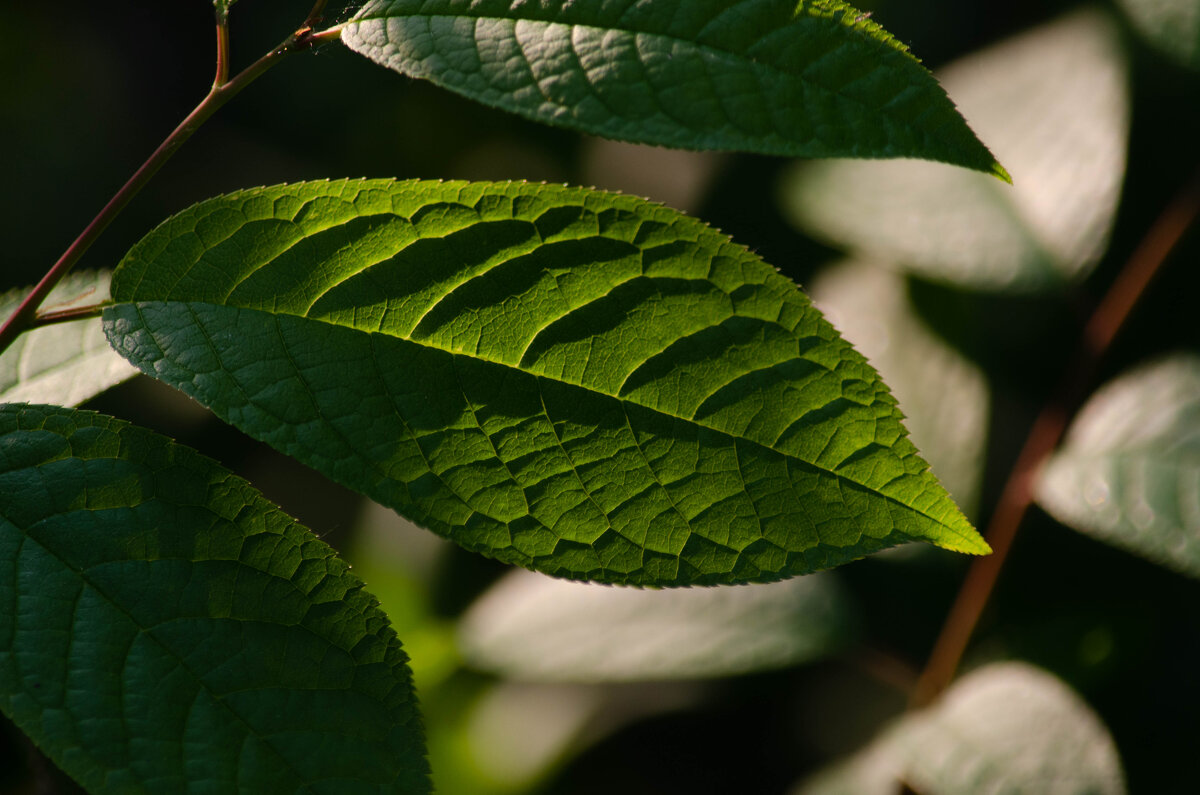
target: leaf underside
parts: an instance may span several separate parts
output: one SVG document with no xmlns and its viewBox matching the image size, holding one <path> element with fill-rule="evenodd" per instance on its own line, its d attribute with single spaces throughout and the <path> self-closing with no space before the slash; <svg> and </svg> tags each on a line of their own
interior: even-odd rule
<svg viewBox="0 0 1200 795">
<path fill-rule="evenodd" d="M 239 793 L 417 793 L 429 791 L 422 733 L 405 654 L 378 605 L 328 546 L 217 464 L 150 431 L 101 415 L 51 406 L 0 406 L 0 618 L 0 706 L 57 764 L 93 793 L 177 793 L 203 791 Z"/>
<path fill-rule="evenodd" d="M 931 708 L 906 714 L 861 752 L 796 789 L 794 795 L 889 795 L 900 790 L 902 781 L 910 790 L 925 793 L 1037 793 L 1041 795 L 1123 795 L 1127 792 L 1117 747 L 1106 726 L 1084 701 L 1063 682 L 1047 672 L 1024 663 L 1008 662 L 987 665 L 958 680 Z"/>
<path fill-rule="evenodd" d="M 640 199 L 579 189 L 522 184 L 349 181 L 264 188 L 210 200 L 176 216 L 135 246 L 114 276 L 115 305 L 104 313 L 110 342 L 142 370 L 183 390 L 243 430 L 474 551 L 558 576 L 637 584 L 676 585 L 772 580 L 827 568 L 904 541 L 923 540 L 968 553 L 988 550 L 906 439 L 894 401 L 869 365 L 838 336 L 794 285 L 757 257 L 701 223 Z"/>
<path fill-rule="evenodd" d="M 137 374 L 137 370 L 113 351 L 106 341 L 99 317 L 36 328 L 22 334 L 0 357 L 0 403 L 32 402 L 74 406 Z M 101 271 L 69 274 L 48 296 L 44 308 L 56 311 L 83 304 L 96 304 L 108 298 L 111 273 Z M 31 288 L 0 294 L 0 318 L 6 318 L 14 311 Z"/>
<path fill-rule="evenodd" d="M 425 79 L 475 100 L 539 121 L 616 139 L 692 149 L 724 149 L 803 157 L 911 157 L 945 161 L 1007 178 L 1006 172 L 972 133 L 936 81 L 904 47 L 865 15 L 838 0 L 656 0 L 653 4 L 627 0 L 551 0 L 537 4 L 509 0 L 371 0 L 343 27 L 341 39 L 353 50 L 404 75 Z"/>
<path fill-rule="evenodd" d="M 1194 577 L 1200 577 L 1200 355 L 1178 354 L 1143 366 L 1118 378 L 1091 397 L 1072 425 L 1064 445 L 1044 466 L 1037 484 L 1037 500 L 1057 520 L 1084 533 Z"/>
</svg>

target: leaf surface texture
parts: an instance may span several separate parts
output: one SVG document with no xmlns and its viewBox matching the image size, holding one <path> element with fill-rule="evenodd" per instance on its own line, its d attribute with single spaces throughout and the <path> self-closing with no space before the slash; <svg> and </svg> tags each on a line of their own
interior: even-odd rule
<svg viewBox="0 0 1200 795">
<path fill-rule="evenodd" d="M 610 138 L 691 149 L 733 149 L 788 156 L 915 157 L 942 160 L 1008 178 L 1003 169 L 975 137 L 932 76 L 898 42 L 865 15 L 838 0 L 614 0 L 554 0 L 530 4 L 519 0 L 370 0 L 342 30 L 342 39 L 351 49 L 402 74 L 428 80 L 480 102 L 540 121 Z"/>
<path fill-rule="evenodd" d="M 113 279 L 117 305 L 105 313 L 110 342 L 140 368 L 192 395 L 227 421 L 470 549 L 559 576 L 638 584 L 678 585 L 777 579 L 833 566 L 904 541 L 920 539 L 977 554 L 988 550 L 908 442 L 894 402 L 877 376 L 792 284 L 754 255 L 698 221 L 634 198 L 577 189 L 519 184 L 356 181 L 263 188 L 212 200 L 176 216 L 133 249 Z"/>
<path fill-rule="evenodd" d="M 62 768 L 93 793 L 181 793 L 198 791 L 245 793 L 420 793 L 429 791 L 420 724 L 405 655 L 383 612 L 329 547 L 216 463 L 157 434 L 102 415 L 51 406 L 0 406 L 0 707 Z"/>
</svg>

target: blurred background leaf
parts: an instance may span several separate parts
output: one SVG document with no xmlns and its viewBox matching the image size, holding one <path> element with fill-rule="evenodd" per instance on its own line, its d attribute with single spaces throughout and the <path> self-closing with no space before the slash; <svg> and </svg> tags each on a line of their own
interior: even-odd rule
<svg viewBox="0 0 1200 795">
<path fill-rule="evenodd" d="M 1128 16 L 1139 33 L 1145 37 L 1152 45 L 1180 63 L 1193 69 L 1200 69 L 1200 2 L 1196 0 L 1118 0 L 1118 4 Z"/>
<path fill-rule="evenodd" d="M 485 593 L 463 617 L 458 636 L 466 661 L 481 669 L 524 680 L 593 682 L 652 680 L 725 676 L 786 666 L 827 654 L 844 644 L 851 631 L 853 613 L 832 571 L 770 584 L 728 588 L 694 588 L 665 591 L 612 587 L 550 579 L 515 570 Z"/>
<path fill-rule="evenodd" d="M 894 793 L 901 784 L 925 795 L 1036 793 L 1040 795 L 1121 795 L 1126 791 L 1117 748 L 1101 720 L 1070 688 L 1049 673 L 1024 663 L 1009 662 L 989 665 L 960 678 L 933 707 L 903 717 L 864 751 L 799 787 L 794 795 L 882 795 Z"/>
<path fill-rule="evenodd" d="M 1073 423 L 1060 450 L 1044 467 L 1037 485 L 1038 501 L 1056 518 L 1068 526 L 1176 570 L 1200 578 L 1200 357 L 1193 354 L 1178 354 L 1131 370 L 1095 393 Z"/>
<path fill-rule="evenodd" d="M 800 165 L 783 182 L 784 200 L 797 224 L 813 235 L 860 254 L 925 276 L 977 289 L 1027 291 L 1051 289 L 1086 275 L 1105 250 L 1124 175 L 1129 113 L 1124 61 L 1112 22 L 1096 10 L 1076 13 L 962 59 L 938 71 L 939 79 L 972 125 L 1006 165 L 1014 179 L 1011 186 L 957 169 L 919 161 L 831 161 Z"/>
<path fill-rule="evenodd" d="M 0 402 L 27 402 L 75 406 L 136 375 L 138 371 L 110 348 L 103 333 L 100 318 L 44 326 L 22 336 L 0 356 Z M 100 303 L 109 298 L 110 271 L 70 273 L 50 294 L 41 311 L 53 312 Z M 17 288 L 0 296 L 0 318 L 6 318 L 15 310 L 30 288 Z"/>
</svg>

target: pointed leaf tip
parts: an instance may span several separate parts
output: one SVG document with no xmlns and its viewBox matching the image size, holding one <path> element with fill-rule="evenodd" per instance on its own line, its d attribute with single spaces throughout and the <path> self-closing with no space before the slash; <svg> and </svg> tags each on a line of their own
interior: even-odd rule
<svg viewBox="0 0 1200 795">
<path fill-rule="evenodd" d="M 686 585 L 770 581 L 829 568 L 906 541 L 925 540 L 952 549 L 985 552 L 973 529 L 908 440 L 896 402 L 869 364 L 846 343 L 793 284 L 752 253 L 693 218 L 634 197 L 571 188 L 513 183 L 342 181 L 271 187 L 212 199 L 175 216 L 131 251 L 114 276 L 115 305 L 104 315 L 110 342 L 146 372 L 181 389 L 241 429 L 472 550 L 559 577 L 644 585 Z"/>
<path fill-rule="evenodd" d="M 967 124 L 936 80 L 907 48 L 866 15 L 840 0 L 798 3 L 794 0 L 656 0 L 652 3 L 600 0 L 548 0 L 536 3 L 507 0 L 369 0 L 344 27 L 341 39 L 350 49 L 403 75 L 427 80 L 479 102 L 546 123 L 614 139 L 688 149 L 734 150 L 793 157 L 917 158 L 950 163 L 1005 178 L 1005 173 Z"/>
</svg>

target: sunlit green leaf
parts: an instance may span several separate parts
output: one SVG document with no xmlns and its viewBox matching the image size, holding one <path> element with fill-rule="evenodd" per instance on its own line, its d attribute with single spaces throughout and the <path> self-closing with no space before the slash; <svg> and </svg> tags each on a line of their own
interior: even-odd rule
<svg viewBox="0 0 1200 795">
<path fill-rule="evenodd" d="M 1132 21 L 1137 30 L 1152 44 L 1185 66 L 1200 70 L 1200 0 L 1119 0 L 1119 4 Z"/>
<path fill-rule="evenodd" d="M 960 60 L 938 74 L 970 122 L 1011 170 L 1013 185 L 933 163 L 902 161 L 877 164 L 843 161 L 798 164 L 783 184 L 783 204 L 806 232 L 852 251 L 869 261 L 892 264 L 930 278 L 977 289 L 1027 291 L 1050 289 L 1085 276 L 1105 250 L 1124 175 L 1129 119 L 1126 67 L 1113 26 L 1099 11 L 1076 13 Z"/>
<path fill-rule="evenodd" d="M 111 349 L 105 338 L 99 317 L 47 326 L 23 334 L 0 357 L 0 403 L 32 402 L 74 406 L 137 374 L 137 370 Z M 110 272 L 101 272 L 69 274 L 50 294 L 43 307 L 43 311 L 57 311 L 87 304 L 95 304 L 108 299 Z M 22 288 L 0 296 L 0 319 L 7 318 L 30 290 Z"/>
<path fill-rule="evenodd" d="M 214 792 L 255 793 L 333 792 L 410 793 L 428 791 L 421 728 L 404 653 L 381 610 L 329 547 L 214 462 L 149 431 L 97 414 L 55 407 L 17 405 L 0 407 L 0 708 L 52 758 L 92 793 L 184 793 L 202 782 Z"/>
<path fill-rule="evenodd" d="M 1037 501 L 1064 524 L 1179 571 L 1200 577 L 1200 356 L 1180 354 L 1143 367 L 1125 375 L 1095 393 L 1074 422 L 1060 451 L 1047 463 L 1038 481 Z"/>
<path fill-rule="evenodd" d="M 955 683 L 935 706 L 900 719 L 864 751 L 797 788 L 794 795 L 895 795 L 902 783 L 923 795 L 958 795 L 965 793 L 1036 793 L 1040 795 L 1122 795 L 1125 786 L 1117 749 L 1105 726 L 1088 706 L 1062 682 L 1046 672 L 1022 663 L 999 663 L 984 667 Z"/>
<path fill-rule="evenodd" d="M 904 278 L 886 270 L 858 263 L 842 263 L 820 274 L 809 287 L 814 302 L 847 340 L 869 359 L 892 389 L 904 412 L 912 440 L 948 491 L 969 513 L 975 502 L 983 468 L 989 409 L 988 386 L 981 371 L 937 336 L 915 315 L 908 297 Z"/>
<path fill-rule="evenodd" d="M 944 161 L 1005 177 L 1005 172 L 971 132 L 935 80 L 904 47 L 865 15 L 839 0 L 660 0 L 650 3 L 629 0 L 550 0 L 538 3 L 503 0 L 370 0 L 343 29 L 342 40 L 352 49 L 402 74 L 429 80 L 478 101 L 541 121 L 616 139 L 692 149 L 731 149 L 790 156 L 919 157 Z"/>
<path fill-rule="evenodd" d="M 852 615 L 832 574 L 736 588 L 691 588 L 664 592 L 553 580 L 517 570 L 486 593 L 464 616 L 458 632 L 465 659 L 474 666 L 514 678 L 541 681 L 629 681 L 722 676 L 795 664 L 830 652 L 848 637 Z"/>
<path fill-rule="evenodd" d="M 830 567 L 912 539 L 977 554 L 988 550 L 909 444 L 893 400 L 872 369 L 833 330 L 795 286 L 754 255 L 700 222 L 632 197 L 529 184 L 350 181 L 262 188 L 208 201 L 171 219 L 131 251 L 113 279 L 117 305 L 104 314 L 111 343 L 143 370 L 185 391 L 241 429 L 467 547 L 512 563 L 565 577 L 664 585 L 772 580 Z"/>
</svg>

